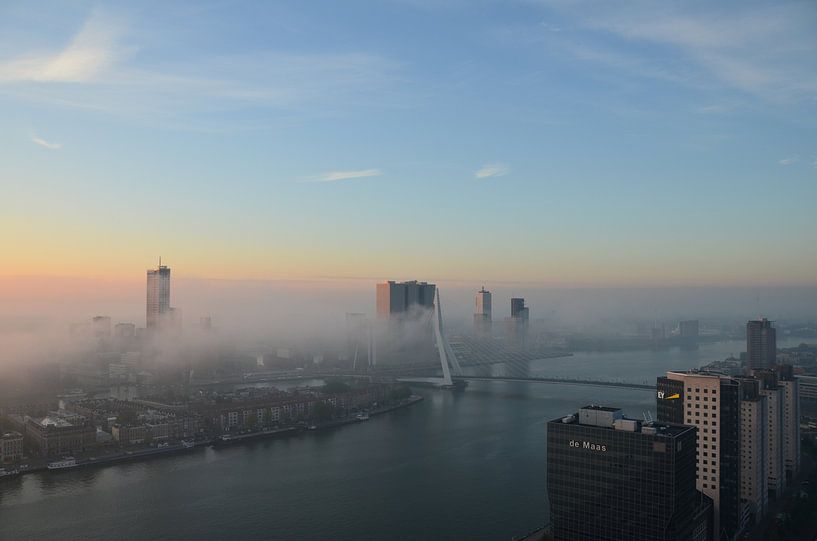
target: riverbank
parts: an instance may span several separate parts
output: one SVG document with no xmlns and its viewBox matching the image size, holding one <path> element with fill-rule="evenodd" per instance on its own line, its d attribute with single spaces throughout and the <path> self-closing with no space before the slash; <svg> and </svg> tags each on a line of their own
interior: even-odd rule
<svg viewBox="0 0 817 541">
<path fill-rule="evenodd" d="M 41 460 L 30 461 L 29 466 L 9 478 L 46 471 L 57 474 L 62 472 L 83 468 L 114 465 L 120 463 L 138 461 L 186 452 L 192 452 L 203 447 L 222 445 L 232 445 L 276 437 L 284 437 L 302 433 L 339 427 L 344 425 L 362 422 L 373 416 L 379 415 L 412 405 L 423 400 L 422 396 L 413 395 L 401 402 L 368 411 L 365 416 L 358 416 L 307 426 L 296 426 L 244 434 L 219 436 L 185 444 L 181 443 L 166 446 L 127 450 L 119 450 L 109 454 L 101 453 L 102 456 L 86 456 L 77 458 L 76 465 L 59 469 L 50 469 L 46 466 L 51 461 Z"/>
</svg>

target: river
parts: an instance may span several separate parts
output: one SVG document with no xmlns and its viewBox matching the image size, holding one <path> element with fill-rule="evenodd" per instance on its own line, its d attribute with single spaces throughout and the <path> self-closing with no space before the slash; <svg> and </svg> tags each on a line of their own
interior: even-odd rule
<svg viewBox="0 0 817 541">
<path fill-rule="evenodd" d="M 547 522 L 545 421 L 574 412 L 581 405 L 596 403 L 619 406 L 630 416 L 641 417 L 646 410 L 654 413 L 655 399 L 652 391 L 534 383 L 474 382 L 462 393 L 417 388 L 426 401 L 352 426 L 218 449 L 198 449 L 192 453 L 103 468 L 32 474 L 0 482 L 0 539 L 132 540 L 299 539 L 367 540 L 454 539 L 505 541 Z M 534 374 L 652 382 L 666 370 L 695 367 L 742 351 L 742 342 L 705 344 L 701 349 L 577 354 L 571 357 L 536 361 L 529 370 Z"/>
</svg>

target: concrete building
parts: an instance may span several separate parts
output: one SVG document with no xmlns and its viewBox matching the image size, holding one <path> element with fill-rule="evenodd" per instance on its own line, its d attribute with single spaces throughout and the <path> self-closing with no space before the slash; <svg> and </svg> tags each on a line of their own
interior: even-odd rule
<svg viewBox="0 0 817 541">
<path fill-rule="evenodd" d="M 747 322 L 746 330 L 747 342 L 747 368 L 751 370 L 769 368 L 776 366 L 776 331 L 771 322 L 764 318 L 759 320 L 752 320 Z"/>
<path fill-rule="evenodd" d="M 713 501 L 714 513 L 713 520 L 715 539 L 734 539 L 740 532 L 744 508 L 741 504 L 740 486 L 741 474 L 740 451 L 740 403 L 739 382 L 731 377 L 712 373 L 671 371 L 657 380 L 657 403 L 658 421 L 663 422 L 697 426 L 697 489 Z"/>
<path fill-rule="evenodd" d="M 643 424 L 639 421 L 624 418 L 620 409 L 598 406 L 588 406 L 569 416 L 549 421 L 547 425 L 547 484 L 552 534 L 555 539 L 575 541 L 662 540 L 708 540 L 711 502 L 697 491 L 695 476 L 696 451 L 695 447 L 696 427 L 657 423 Z"/>
<path fill-rule="evenodd" d="M 817 376 L 805 375 L 796 376 L 798 383 L 800 414 L 807 419 L 817 419 Z"/>
<path fill-rule="evenodd" d="M 7 464 L 17 462 L 21 460 L 23 455 L 23 443 L 24 439 L 21 433 L 15 431 L 3 433 L 0 437 L 0 463 Z"/>
<path fill-rule="evenodd" d="M 778 383 L 777 373 L 773 370 L 752 370 L 752 376 L 760 381 L 760 394 L 767 398 L 767 425 L 768 429 L 766 440 L 767 446 L 766 450 L 768 487 L 769 496 L 775 498 L 780 496 L 786 487 L 786 477 L 785 460 L 786 452 L 784 434 L 785 436 L 784 413 L 785 404 L 784 399 L 785 390 Z"/>
<path fill-rule="evenodd" d="M 81 452 L 95 447 L 96 441 L 96 428 L 83 417 L 61 410 L 48 412 L 45 416 L 32 417 L 25 415 L 11 415 L 7 417 L 17 432 L 23 433 L 25 445 L 36 454 L 44 457 L 57 456 Z"/>
<path fill-rule="evenodd" d="M 796 476 L 800 469 L 801 460 L 800 413 L 799 379 L 793 375 L 793 367 L 789 365 L 778 365 L 778 387 L 782 389 L 783 413 L 783 432 L 784 464 L 787 482 L 789 482 Z"/>
<path fill-rule="evenodd" d="M 767 407 L 767 397 L 760 394 L 760 381 L 753 378 L 739 378 L 740 386 L 740 443 L 741 485 L 740 494 L 743 507 L 741 525 L 744 527 L 756 525 L 766 512 L 768 503 L 767 466 L 768 462 L 766 456 L 768 432 Z"/>
<path fill-rule="evenodd" d="M 477 293 L 475 299 L 474 326 L 474 334 L 477 339 L 488 339 L 492 338 L 492 300 L 491 293 L 483 287 Z"/>
<path fill-rule="evenodd" d="M 121 339 L 127 339 L 135 337 L 135 325 L 132 323 L 117 323 L 114 328 L 114 337 Z"/>
<path fill-rule="evenodd" d="M 416 309 L 425 309 L 430 310 L 433 306 L 436 285 L 425 282 L 410 281 L 404 282 L 387 281 L 376 285 L 376 310 L 379 318 L 387 318 L 404 317 Z"/>
<path fill-rule="evenodd" d="M 160 264 L 156 269 L 147 270 L 146 301 L 146 328 L 150 330 L 155 330 L 164 328 L 168 325 L 168 321 L 171 317 L 170 294 L 170 288 L 171 268 Z"/>
<path fill-rule="evenodd" d="M 109 338 L 111 335 L 111 318 L 108 316 L 97 316 L 92 319 L 92 331 L 94 338 Z"/>
</svg>

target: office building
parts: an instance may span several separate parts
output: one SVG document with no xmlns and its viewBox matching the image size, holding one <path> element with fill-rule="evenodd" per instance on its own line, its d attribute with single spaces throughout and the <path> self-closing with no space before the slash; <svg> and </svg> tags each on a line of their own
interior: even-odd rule
<svg viewBox="0 0 817 541">
<path fill-rule="evenodd" d="M 107 316 L 97 316 L 92 319 L 92 331 L 94 338 L 109 338 L 111 335 L 111 318 Z"/>
<path fill-rule="evenodd" d="M 714 509 L 713 522 L 714 539 L 733 539 L 740 531 L 743 508 L 740 499 L 740 403 L 739 382 L 731 377 L 718 374 L 694 371 L 684 372 L 671 371 L 657 380 L 657 410 L 659 422 L 680 423 L 697 427 L 697 489 L 712 500 Z"/>
<path fill-rule="evenodd" d="M 776 366 L 776 331 L 770 320 L 764 319 L 748 321 L 746 326 L 747 346 L 747 366 L 748 370 L 770 368 Z"/>
<path fill-rule="evenodd" d="M 436 285 L 423 282 L 412 281 L 404 282 L 387 281 L 376 285 L 376 305 L 378 317 L 391 319 L 405 317 L 415 313 L 415 310 L 429 310 L 433 307 Z"/>
<path fill-rule="evenodd" d="M 160 264 L 156 269 L 151 269 L 147 271 L 146 304 L 146 328 L 150 330 L 162 329 L 166 327 L 171 316 L 170 297 L 170 281 L 171 271 L 169 267 Z"/>
<path fill-rule="evenodd" d="M 528 339 L 529 319 L 529 308 L 525 306 L 525 300 L 522 298 L 511 298 L 511 316 L 505 319 L 505 334 L 508 345 L 512 347 L 524 347 L 527 343 Z"/>
<path fill-rule="evenodd" d="M 598 406 L 588 406 L 569 416 L 549 421 L 547 425 L 547 484 L 552 534 L 555 539 L 575 541 L 662 540 L 690 540 L 703 541 L 709 539 L 709 518 L 712 502 L 696 490 L 695 467 L 696 427 L 656 423 L 643 424 L 639 421 L 625 418 L 620 409 Z"/>
<path fill-rule="evenodd" d="M 474 325 L 474 334 L 477 339 L 490 339 L 492 336 L 492 306 L 491 293 L 483 287 L 476 294 L 475 302 Z"/>
<path fill-rule="evenodd" d="M 767 407 L 767 397 L 760 393 L 760 381 L 754 378 L 742 377 L 738 379 L 740 386 L 740 462 L 741 466 L 740 495 L 743 508 L 741 515 L 741 527 L 753 526 L 757 524 L 766 512 L 768 503 L 767 472 L 767 460 L 766 455 L 768 432 Z"/>
</svg>

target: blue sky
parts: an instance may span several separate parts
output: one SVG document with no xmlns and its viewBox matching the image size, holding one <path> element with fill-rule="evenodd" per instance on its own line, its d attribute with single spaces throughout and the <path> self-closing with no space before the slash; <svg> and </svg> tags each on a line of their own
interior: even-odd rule
<svg viewBox="0 0 817 541">
<path fill-rule="evenodd" d="M 30 3 L 9 1 L 0 6 L 0 212 L 0 242 L 5 246 L 7 274 L 137 276 L 161 252 L 186 276 L 255 278 L 366 277 L 528 281 L 563 285 L 814 284 L 817 262 L 817 3 L 777 2 L 429 1 L 369 2 Z"/>
</svg>

